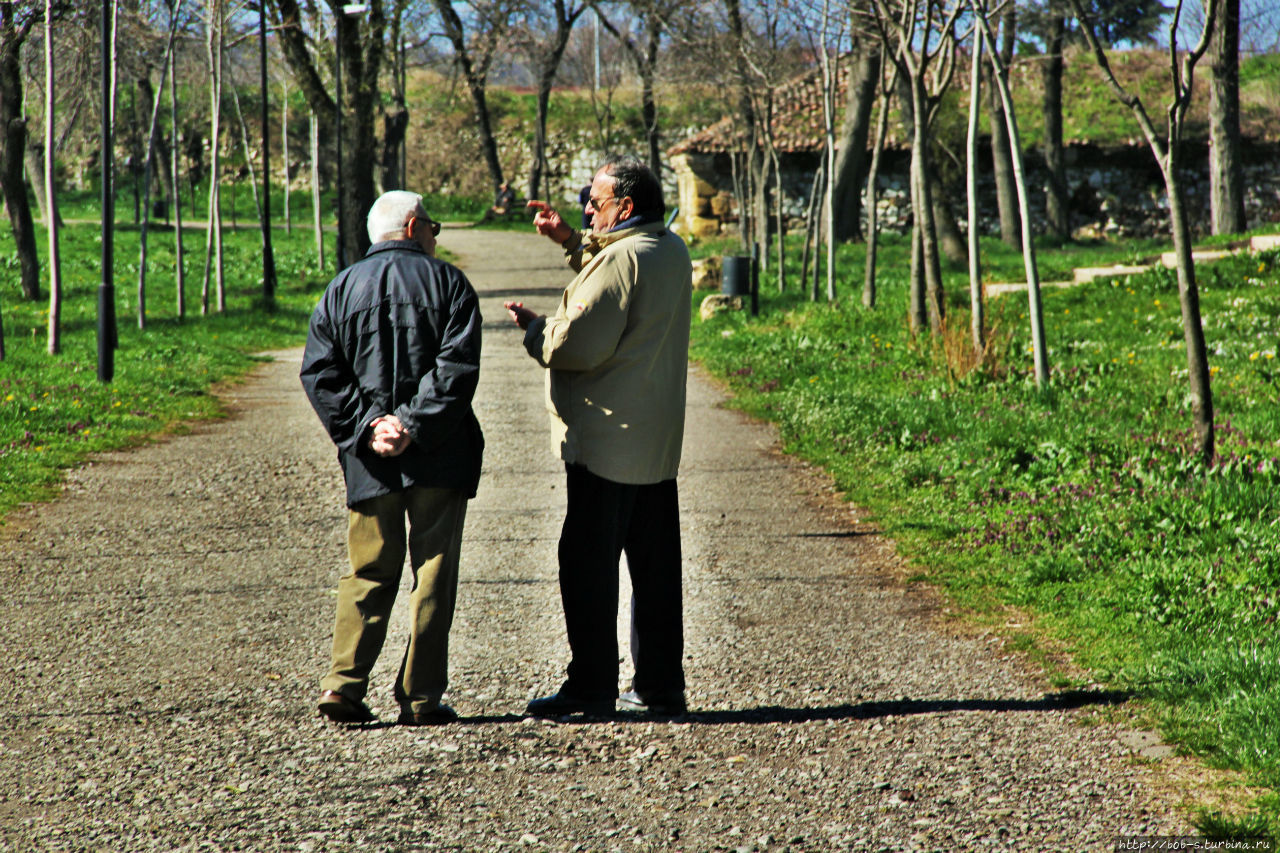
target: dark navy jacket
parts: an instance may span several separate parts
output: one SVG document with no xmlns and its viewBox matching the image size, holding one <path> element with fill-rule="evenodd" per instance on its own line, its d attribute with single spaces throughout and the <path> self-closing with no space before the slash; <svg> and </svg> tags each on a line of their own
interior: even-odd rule
<svg viewBox="0 0 1280 853">
<path fill-rule="evenodd" d="M 464 275 L 452 265 L 428 256 L 414 240 L 375 243 L 364 258 L 341 272 L 328 286 L 312 317 L 301 370 L 302 387 L 338 450 L 346 484 L 348 505 L 415 485 L 454 488 L 474 497 L 480 474 L 483 436 L 471 406 L 478 378 L 481 343 L 481 320 L 476 293 Z M 392 413 L 401 420 L 414 440 L 399 457 L 382 458 L 367 447 L 373 419 Z"/>
</svg>

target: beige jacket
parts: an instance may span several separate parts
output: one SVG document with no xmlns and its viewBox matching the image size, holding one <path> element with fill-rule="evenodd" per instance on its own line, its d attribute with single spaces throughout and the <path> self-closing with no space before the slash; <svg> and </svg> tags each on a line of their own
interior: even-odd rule
<svg viewBox="0 0 1280 853">
<path fill-rule="evenodd" d="M 547 405 L 551 414 L 553 447 L 566 463 L 584 465 L 595 475 L 624 484 L 652 484 L 676 477 L 681 453 L 685 408 L 691 299 L 691 262 L 684 241 L 657 222 L 586 238 L 576 232 L 565 244 L 569 265 L 579 273 L 566 289 L 555 315 L 532 322 L 525 335 L 526 350 L 547 369 Z"/>
</svg>

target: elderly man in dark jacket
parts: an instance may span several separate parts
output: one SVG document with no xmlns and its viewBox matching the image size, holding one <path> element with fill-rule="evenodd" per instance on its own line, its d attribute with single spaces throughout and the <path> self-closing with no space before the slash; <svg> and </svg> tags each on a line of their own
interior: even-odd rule
<svg viewBox="0 0 1280 853">
<path fill-rule="evenodd" d="M 440 225 L 429 218 L 417 194 L 395 190 L 378 198 L 367 217 L 371 246 L 366 257 L 340 273 L 327 288 L 312 317 L 301 372 L 303 388 L 337 449 L 346 484 L 350 571 L 339 579 L 331 669 L 321 683 L 320 713 L 339 723 L 361 723 L 375 719 L 364 701 L 370 671 L 382 647 L 402 571 L 407 547 L 414 576 L 411 598 L 411 634 L 394 690 L 402 724 L 417 725 L 450 722 L 457 715 L 440 701 L 447 683 L 447 648 L 456 595 L 461 534 L 468 500 L 476 494 L 484 439 L 471 406 L 479 372 L 481 325 L 477 296 L 465 276 L 455 267 L 433 257 Z"/>
</svg>

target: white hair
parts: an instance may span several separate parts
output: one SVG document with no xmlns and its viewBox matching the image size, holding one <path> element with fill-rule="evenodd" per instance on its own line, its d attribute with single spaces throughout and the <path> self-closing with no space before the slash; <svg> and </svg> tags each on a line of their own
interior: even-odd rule
<svg viewBox="0 0 1280 853">
<path fill-rule="evenodd" d="M 402 190 L 393 190 L 383 194 L 374 202 L 367 216 L 367 227 L 370 240 L 375 243 L 402 235 L 410 218 L 425 213 L 421 204 L 422 197 L 418 194 Z"/>
</svg>

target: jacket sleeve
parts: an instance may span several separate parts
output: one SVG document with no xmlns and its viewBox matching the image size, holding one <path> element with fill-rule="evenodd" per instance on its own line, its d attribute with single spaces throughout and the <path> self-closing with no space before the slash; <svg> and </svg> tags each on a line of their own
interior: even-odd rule
<svg viewBox="0 0 1280 853">
<path fill-rule="evenodd" d="M 542 366 L 561 370 L 582 371 L 594 369 L 612 356 L 626 327 L 635 265 L 626 251 L 613 251 L 603 255 L 583 280 L 566 293 L 565 300 L 558 312 L 543 323 L 531 324 L 526 333 L 524 342 L 527 350 Z"/>
<path fill-rule="evenodd" d="M 312 315 L 302 363 L 300 378 L 306 395 L 334 443 L 342 452 L 356 452 L 372 421 L 384 413 L 374 410 L 370 402 L 364 399 L 355 372 L 337 345 L 326 300 L 322 300 Z"/>
<path fill-rule="evenodd" d="M 394 411 L 414 440 L 422 449 L 429 450 L 452 435 L 463 420 L 471 415 L 473 398 L 478 383 L 481 348 L 482 320 L 475 292 L 462 274 L 454 271 L 453 295 L 440 337 L 440 346 L 432 368 L 423 376 L 413 397 Z"/>
</svg>

